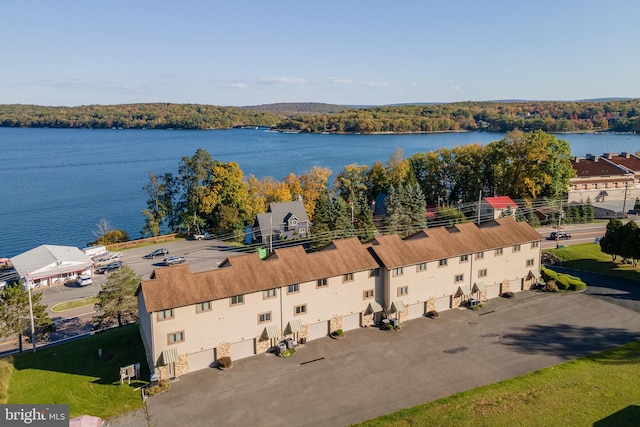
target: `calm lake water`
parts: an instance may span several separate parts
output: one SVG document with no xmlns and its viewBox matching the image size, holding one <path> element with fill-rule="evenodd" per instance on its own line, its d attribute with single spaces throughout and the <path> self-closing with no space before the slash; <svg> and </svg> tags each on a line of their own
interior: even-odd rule
<svg viewBox="0 0 640 427">
<path fill-rule="evenodd" d="M 487 133 L 459 133 L 404 135 L 325 135 L 289 134 L 242 129 L 206 131 L 44 129 L 0 128 L 0 257 L 11 257 L 42 244 L 67 245 L 82 247 L 95 238 L 93 232 L 101 219 L 108 219 L 113 228 L 126 230 L 132 238 L 139 238 L 144 222 L 141 212 L 145 207 L 145 197 L 141 188 L 148 182 L 148 173 L 177 172 L 181 156 L 192 156 L 199 147 L 206 148 L 215 160 L 238 162 L 245 175 L 253 174 L 258 177 L 271 176 L 279 180 L 291 172 L 298 174 L 306 172 L 314 165 L 327 167 L 338 174 L 349 163 L 370 165 L 377 160 L 386 162 L 396 148 L 402 148 L 406 157 L 415 153 L 473 143 L 485 144 L 503 138 L 505 134 Z M 640 151 L 640 135 L 586 134 L 568 134 L 558 136 L 570 142 L 574 156 L 583 156 L 588 153 Z"/>
</svg>

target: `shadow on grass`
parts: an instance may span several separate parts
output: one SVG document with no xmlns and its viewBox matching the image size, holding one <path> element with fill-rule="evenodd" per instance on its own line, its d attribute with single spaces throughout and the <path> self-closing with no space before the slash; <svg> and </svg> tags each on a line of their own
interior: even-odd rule
<svg viewBox="0 0 640 427">
<path fill-rule="evenodd" d="M 503 335 L 500 341 L 503 345 L 514 348 L 517 352 L 525 354 L 540 353 L 556 356 L 569 360 L 591 353 L 599 352 L 606 348 L 614 347 L 640 339 L 640 333 L 632 332 L 625 329 L 611 328 L 578 327 L 566 324 L 559 324 L 552 326 L 536 325 L 521 329 L 516 333 Z M 637 350 L 617 353 L 601 355 L 601 359 L 593 359 L 603 363 L 612 364 L 637 363 L 639 356 Z"/>
<path fill-rule="evenodd" d="M 98 384 L 120 384 L 120 368 L 140 362 L 142 380 L 150 377 L 142 342 L 137 325 L 128 325 L 123 327 L 101 332 L 91 336 L 48 348 L 39 350 L 35 353 L 26 352 L 15 356 L 14 361 L 15 370 L 29 369 L 65 373 L 96 378 L 92 382 Z M 102 349 L 102 357 L 98 357 L 98 349 Z M 136 385 L 143 385 L 141 381 L 136 381 Z M 130 385 L 134 385 L 133 379 Z"/>
<path fill-rule="evenodd" d="M 622 427 L 627 426 L 631 427 L 640 425 L 640 406 L 634 405 L 630 405 L 621 410 L 610 415 L 594 423 L 592 427 Z"/>
</svg>

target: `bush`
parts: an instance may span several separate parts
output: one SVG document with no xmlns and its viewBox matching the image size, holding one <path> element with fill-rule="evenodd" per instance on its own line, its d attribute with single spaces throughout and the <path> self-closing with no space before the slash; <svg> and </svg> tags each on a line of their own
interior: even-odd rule
<svg viewBox="0 0 640 427">
<path fill-rule="evenodd" d="M 558 274 L 554 271 L 544 267 L 541 267 L 540 271 L 541 275 L 545 282 L 556 279 L 557 275 Z"/>
<path fill-rule="evenodd" d="M 546 283 L 546 291 L 551 292 L 558 292 L 558 288 L 555 280 L 551 280 Z"/>
<path fill-rule="evenodd" d="M 501 295 L 501 296 L 505 298 L 514 298 L 515 294 L 513 292 L 509 291 L 505 292 Z"/>
<path fill-rule="evenodd" d="M 149 387 L 147 387 L 147 392 L 149 396 L 152 396 L 160 393 L 170 388 L 170 384 L 168 381 L 164 380 L 160 380 L 157 385 Z"/>
<path fill-rule="evenodd" d="M 341 329 L 336 329 L 338 330 L 334 331 L 334 334 L 337 336 L 342 336 L 343 334 L 343 330 Z"/>
<path fill-rule="evenodd" d="M 438 318 L 439 316 L 439 314 L 437 310 L 431 310 L 427 312 L 427 317 L 434 318 Z"/>
<path fill-rule="evenodd" d="M 230 357 L 229 356 L 225 356 L 218 359 L 218 366 L 223 369 L 226 369 L 231 367 L 232 365 L 232 361 Z"/>
<path fill-rule="evenodd" d="M 287 358 L 292 356 L 296 353 L 296 349 L 294 348 L 290 348 L 292 349 L 287 349 L 282 351 L 279 353 L 278 354 L 279 357 Z"/>
</svg>

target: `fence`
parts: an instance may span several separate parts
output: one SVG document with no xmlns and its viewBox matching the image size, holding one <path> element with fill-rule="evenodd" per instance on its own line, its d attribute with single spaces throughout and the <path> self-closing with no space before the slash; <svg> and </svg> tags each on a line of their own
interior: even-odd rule
<svg viewBox="0 0 640 427">
<path fill-rule="evenodd" d="M 176 232 L 171 234 L 134 240 L 126 242 L 118 243 L 105 246 L 108 251 L 124 249 L 146 244 L 159 243 L 174 240 L 179 236 Z"/>
</svg>

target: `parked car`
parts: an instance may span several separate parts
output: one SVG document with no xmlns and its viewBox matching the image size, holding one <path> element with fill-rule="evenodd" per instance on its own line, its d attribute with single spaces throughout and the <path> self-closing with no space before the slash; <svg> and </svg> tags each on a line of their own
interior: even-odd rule
<svg viewBox="0 0 640 427">
<path fill-rule="evenodd" d="M 571 235 L 569 233 L 565 232 L 552 232 L 550 235 L 549 240 L 566 240 L 571 239 Z"/>
<path fill-rule="evenodd" d="M 80 276 L 79 274 L 76 280 L 78 286 L 85 286 L 93 284 L 91 276 L 87 274 L 81 274 Z"/>
<path fill-rule="evenodd" d="M 117 252 L 108 252 L 108 253 L 101 255 L 102 256 L 92 258 L 95 266 L 99 266 L 111 263 L 112 262 L 119 260 L 122 255 L 121 253 Z"/>
<path fill-rule="evenodd" d="M 142 258 L 149 259 L 153 259 L 157 257 L 163 256 L 163 257 L 169 254 L 169 250 L 165 248 L 159 248 L 161 249 L 157 249 L 146 255 Z"/>
<path fill-rule="evenodd" d="M 214 238 L 215 237 L 211 234 L 205 231 L 201 233 L 194 234 L 193 238 L 196 240 L 210 240 Z"/>
<path fill-rule="evenodd" d="M 100 267 L 96 269 L 96 273 L 104 274 L 118 269 L 122 267 L 125 264 L 121 261 L 117 261 L 110 263 Z"/>
<path fill-rule="evenodd" d="M 187 260 L 183 257 L 177 256 L 170 256 L 172 257 L 168 257 L 163 260 L 163 264 L 167 266 L 179 264 L 183 263 Z"/>
</svg>

